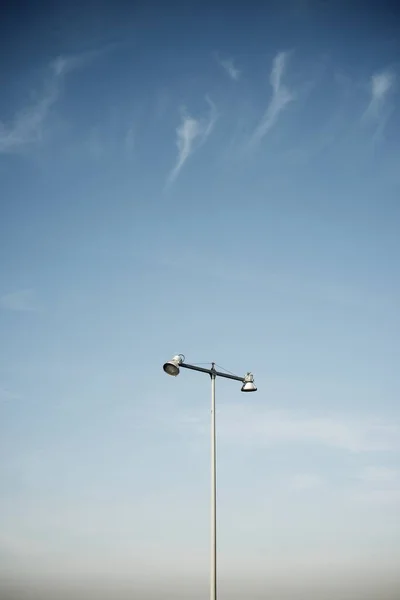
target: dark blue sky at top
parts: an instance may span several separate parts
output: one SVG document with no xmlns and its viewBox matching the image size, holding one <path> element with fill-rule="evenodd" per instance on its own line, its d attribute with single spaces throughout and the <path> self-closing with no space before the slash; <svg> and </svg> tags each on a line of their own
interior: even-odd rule
<svg viewBox="0 0 400 600">
<path fill-rule="evenodd" d="M 217 45 L 221 52 L 261 60 L 259 49 L 266 37 L 269 44 L 295 47 L 300 43 L 304 50 L 332 53 L 335 60 L 346 60 L 348 67 L 363 58 L 371 64 L 375 59 L 377 67 L 385 52 L 399 48 L 397 38 L 400 10 L 394 1 L 346 1 L 328 2 L 323 0 L 291 2 L 203 2 L 187 1 L 166 3 L 160 2 L 111 2 L 94 0 L 90 2 L 6 2 L 2 3 L 1 36 L 1 69 L 3 77 L 26 67 L 29 62 L 37 65 L 41 60 L 45 62 L 60 54 L 92 50 L 94 45 L 118 43 L 132 49 L 131 57 L 141 61 L 161 60 L 163 67 L 172 59 L 180 61 L 183 67 L 190 60 L 205 60 L 204 52 Z"/>
</svg>

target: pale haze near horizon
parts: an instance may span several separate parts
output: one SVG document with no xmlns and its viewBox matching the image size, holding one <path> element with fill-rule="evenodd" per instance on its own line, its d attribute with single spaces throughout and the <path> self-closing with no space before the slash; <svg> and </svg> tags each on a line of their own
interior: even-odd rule
<svg viewBox="0 0 400 600">
<path fill-rule="evenodd" d="M 233 381 L 217 380 L 218 470 L 218 553 L 220 598 L 273 597 L 278 600 L 399 597 L 400 511 L 399 241 L 399 10 L 392 4 L 312 1 L 243 4 L 129 5 L 122 2 L 31 4 L 23 17 L 10 4 L 0 25 L 2 89 L 0 101 L 0 483 L 0 597 L 26 600 L 49 597 L 207 597 L 209 569 L 209 378 L 186 370 L 176 380 L 162 373 L 162 362 L 183 351 L 190 363 L 215 363 L 240 375 L 253 370 L 259 392 L 247 395 Z"/>
</svg>

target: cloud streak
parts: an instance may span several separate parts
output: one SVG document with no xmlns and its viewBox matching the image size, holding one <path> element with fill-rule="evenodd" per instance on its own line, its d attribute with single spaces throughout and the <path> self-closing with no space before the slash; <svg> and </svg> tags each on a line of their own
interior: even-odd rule
<svg viewBox="0 0 400 600">
<path fill-rule="evenodd" d="M 6 294 L 0 297 L 0 309 L 21 312 L 33 312 L 37 310 L 37 304 L 35 299 L 35 295 L 33 290 L 27 289 L 13 292 Z"/>
<path fill-rule="evenodd" d="M 391 468 L 383 466 L 369 466 L 364 468 L 360 474 L 360 478 L 363 482 L 374 485 L 375 484 L 383 484 L 400 483 L 400 472 L 396 469 Z"/>
<path fill-rule="evenodd" d="M 0 154 L 16 154 L 22 152 L 28 147 L 41 143 L 45 137 L 46 123 L 53 107 L 59 97 L 62 83 L 66 74 L 86 64 L 90 60 L 97 56 L 98 52 L 89 52 L 81 55 L 69 56 L 60 56 L 50 63 L 49 68 L 50 73 L 37 100 L 17 112 L 9 124 L 0 120 Z"/>
<path fill-rule="evenodd" d="M 258 447 L 266 447 L 274 445 L 296 445 L 300 444 L 319 445 L 353 453 L 398 451 L 400 447 L 400 427 L 396 424 L 390 423 L 376 419 L 359 419 L 332 415 L 326 416 L 318 416 L 306 415 L 292 411 L 277 411 L 265 409 L 244 410 L 243 408 L 230 406 L 228 410 L 219 418 L 219 431 L 222 439 L 227 443 L 241 443 Z M 203 422 L 203 418 L 199 418 L 191 425 L 200 433 L 208 433 L 208 423 Z M 185 427 L 189 424 L 186 418 Z"/>
<path fill-rule="evenodd" d="M 366 113 L 369 116 L 378 116 L 387 99 L 389 93 L 393 87 L 395 81 L 395 77 L 393 73 L 389 71 L 384 71 L 371 76 L 370 87 L 371 98 Z"/>
<path fill-rule="evenodd" d="M 371 76 L 370 83 L 370 98 L 369 103 L 360 120 L 365 124 L 375 123 L 377 129 L 376 134 L 381 134 L 389 117 L 391 108 L 388 104 L 389 96 L 394 87 L 395 81 L 395 77 L 394 73 L 388 70 L 384 70 Z"/>
<path fill-rule="evenodd" d="M 176 130 L 177 139 L 176 143 L 178 150 L 178 155 L 176 163 L 168 178 L 167 183 L 170 184 L 176 179 L 182 168 L 194 150 L 205 142 L 213 130 L 217 116 L 215 106 L 210 98 L 206 97 L 206 101 L 210 107 L 209 116 L 205 119 L 197 119 L 187 114 L 184 108 L 181 123 Z"/>
<path fill-rule="evenodd" d="M 237 81 L 239 80 L 241 75 L 241 71 L 235 66 L 233 59 L 221 59 L 217 54 L 216 59 L 218 63 L 226 73 L 233 81 Z"/>
<path fill-rule="evenodd" d="M 19 400 L 20 396 L 14 392 L 4 387 L 0 387 L 0 403 L 13 401 L 15 400 Z"/>
<path fill-rule="evenodd" d="M 81 67 L 85 66 L 109 50 L 105 48 L 101 50 L 95 50 L 84 52 L 80 54 L 70 55 L 62 55 L 58 57 L 50 64 L 55 76 L 62 76 Z"/>
<path fill-rule="evenodd" d="M 382 451 L 394 449 L 399 447 L 398 441 L 399 429 L 392 424 L 375 420 L 355 420 L 333 416 L 309 417 L 290 412 L 270 411 L 261 414 L 257 412 L 249 416 L 249 430 L 253 433 L 259 444 L 266 445 L 274 443 L 308 443 L 319 444 L 353 452 Z M 238 419 L 227 425 L 227 435 L 239 435 L 242 424 Z M 247 417 L 242 415 L 241 420 Z"/>
<path fill-rule="evenodd" d="M 294 100 L 294 95 L 282 82 L 284 72 L 288 58 L 288 52 L 280 52 L 274 57 L 270 78 L 270 82 L 272 89 L 272 97 L 262 118 L 255 130 L 252 137 L 252 142 L 257 142 L 261 140 L 276 123 L 279 116 L 289 103 Z"/>
<path fill-rule="evenodd" d="M 368 466 L 363 469 L 359 475 L 359 479 L 363 486 L 355 494 L 356 499 L 373 504 L 398 504 L 400 501 L 400 470 L 380 465 L 378 466 Z"/>
<path fill-rule="evenodd" d="M 17 153 L 24 149 L 28 145 L 40 143 L 43 139 L 44 135 L 44 125 L 50 111 L 58 96 L 58 86 L 56 82 L 59 76 L 56 76 L 46 87 L 40 99 L 35 103 L 18 112 L 11 123 L 8 125 L 0 121 L 0 153 L 5 154 L 10 154 Z"/>
</svg>

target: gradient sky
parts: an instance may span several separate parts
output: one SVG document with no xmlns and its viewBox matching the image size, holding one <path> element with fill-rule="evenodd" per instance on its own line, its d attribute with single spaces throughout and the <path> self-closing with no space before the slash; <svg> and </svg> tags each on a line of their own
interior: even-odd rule
<svg viewBox="0 0 400 600">
<path fill-rule="evenodd" d="M 185 370 L 178 379 L 165 377 L 161 364 L 179 351 L 192 363 L 215 363 L 240 375 L 253 370 L 259 393 L 244 396 L 234 381 L 217 380 L 218 458 L 218 530 L 221 599 L 251 584 L 243 596 L 298 600 L 320 593 L 327 599 L 366 597 L 366 587 L 382 600 L 400 583 L 395 577 L 400 558 L 400 372 L 400 234 L 399 10 L 396 2 L 275 1 L 254 3 L 56 2 L 4 3 L 0 23 L 0 586 L 11 597 L 13 586 L 27 584 L 26 600 L 35 597 L 33 584 L 65 590 L 71 585 L 111 587 L 113 599 L 134 588 L 147 598 L 207 597 L 209 560 L 209 378 Z"/>
</svg>

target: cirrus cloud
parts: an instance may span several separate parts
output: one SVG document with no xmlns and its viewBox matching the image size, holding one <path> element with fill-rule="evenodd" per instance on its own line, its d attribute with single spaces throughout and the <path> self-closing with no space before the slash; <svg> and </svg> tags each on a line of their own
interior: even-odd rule
<svg viewBox="0 0 400 600">
<path fill-rule="evenodd" d="M 396 78 L 394 73 L 390 70 L 386 69 L 371 76 L 369 84 L 370 93 L 370 97 L 368 105 L 362 116 L 362 121 L 364 124 L 373 123 L 377 128 L 377 133 L 381 133 L 390 115 L 391 109 L 389 102 L 389 96 L 393 90 Z"/>
<path fill-rule="evenodd" d="M 172 183 L 177 177 L 183 166 L 195 149 L 197 147 L 205 142 L 213 130 L 217 116 L 215 105 L 207 95 L 206 100 L 210 108 L 208 118 L 195 118 L 189 115 L 184 107 L 182 111 L 182 117 L 181 124 L 177 127 L 176 132 L 177 139 L 176 143 L 178 150 L 178 155 L 176 163 L 169 176 L 167 183 Z"/>
<path fill-rule="evenodd" d="M 288 58 L 288 52 L 280 52 L 274 57 L 270 78 L 270 82 L 272 89 L 272 97 L 262 118 L 255 130 L 252 137 L 253 142 L 260 141 L 276 123 L 279 116 L 289 103 L 294 100 L 294 95 L 286 86 L 282 81 L 284 72 Z"/>
<path fill-rule="evenodd" d="M 238 81 L 239 80 L 241 75 L 241 71 L 236 67 L 233 59 L 231 58 L 224 59 L 220 58 L 217 54 L 216 59 L 218 63 L 229 77 L 234 81 Z"/>
</svg>

